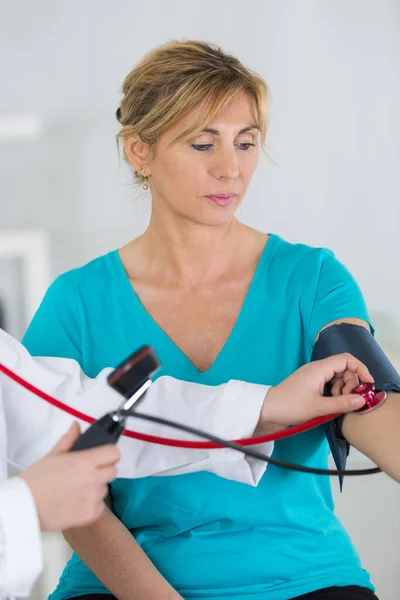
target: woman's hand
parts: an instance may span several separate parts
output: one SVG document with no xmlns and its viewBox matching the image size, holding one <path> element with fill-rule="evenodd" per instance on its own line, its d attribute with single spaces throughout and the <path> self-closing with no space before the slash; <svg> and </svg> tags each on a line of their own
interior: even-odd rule
<svg viewBox="0 0 400 600">
<path fill-rule="evenodd" d="M 362 396 L 350 393 L 358 386 L 360 379 L 364 382 L 373 382 L 373 378 L 366 367 L 350 354 L 346 353 L 310 363 L 301 367 L 281 383 L 268 391 L 262 409 L 257 431 L 282 429 L 291 425 L 299 424 L 315 418 L 332 414 L 347 413 L 361 408 L 365 402 Z M 332 397 L 323 396 L 325 384 L 333 381 Z"/>
</svg>

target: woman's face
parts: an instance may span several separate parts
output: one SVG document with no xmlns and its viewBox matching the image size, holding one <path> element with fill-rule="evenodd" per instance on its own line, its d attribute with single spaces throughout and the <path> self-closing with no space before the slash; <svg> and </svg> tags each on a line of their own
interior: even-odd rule
<svg viewBox="0 0 400 600">
<path fill-rule="evenodd" d="M 257 120 L 254 100 L 245 93 L 238 93 L 207 126 L 203 131 L 189 140 L 175 142 L 176 138 L 187 129 L 196 117 L 196 113 L 188 115 L 161 136 L 156 146 L 148 171 L 153 201 L 153 211 L 166 209 L 175 215 L 195 223 L 207 225 L 221 225 L 230 221 L 241 202 L 249 184 L 258 161 L 259 149 Z"/>
</svg>

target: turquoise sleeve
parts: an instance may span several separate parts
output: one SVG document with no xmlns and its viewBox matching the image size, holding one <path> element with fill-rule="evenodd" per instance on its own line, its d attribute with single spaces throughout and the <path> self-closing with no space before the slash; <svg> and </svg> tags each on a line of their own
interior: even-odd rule
<svg viewBox="0 0 400 600">
<path fill-rule="evenodd" d="M 373 331 L 363 294 L 355 279 L 346 267 L 328 250 L 322 250 L 320 256 L 319 270 L 317 279 L 309 288 L 314 297 L 309 299 L 311 309 L 308 330 L 309 340 L 312 346 L 321 328 L 333 321 L 346 318 L 356 318 L 366 320 Z"/>
<path fill-rule="evenodd" d="M 75 359 L 82 367 L 81 320 L 80 316 L 82 308 L 79 299 L 78 287 L 73 277 L 73 271 L 58 277 L 48 289 L 22 340 L 23 344 L 33 356 L 51 356 Z"/>
</svg>

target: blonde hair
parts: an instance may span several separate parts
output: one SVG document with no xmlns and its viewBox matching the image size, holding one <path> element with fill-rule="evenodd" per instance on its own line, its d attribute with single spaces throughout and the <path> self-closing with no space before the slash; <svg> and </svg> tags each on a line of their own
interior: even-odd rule
<svg viewBox="0 0 400 600">
<path fill-rule="evenodd" d="M 245 92 L 254 98 L 262 147 L 265 147 L 267 120 L 268 89 L 264 80 L 258 75 L 244 66 L 237 58 L 224 52 L 217 46 L 201 41 L 172 41 L 149 52 L 135 68 L 125 78 L 122 89 L 124 95 L 116 115 L 122 127 L 117 136 L 118 145 L 122 139 L 137 134 L 143 142 L 153 145 L 165 131 L 175 124 L 184 116 L 204 103 L 205 109 L 190 129 L 182 133 L 179 139 L 187 139 L 204 129 L 237 92 Z M 137 182 L 143 181 L 143 177 L 136 172 Z"/>
</svg>

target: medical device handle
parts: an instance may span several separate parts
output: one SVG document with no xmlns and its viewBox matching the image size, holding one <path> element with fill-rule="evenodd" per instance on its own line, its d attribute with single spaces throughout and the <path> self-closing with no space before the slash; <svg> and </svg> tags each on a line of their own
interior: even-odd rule
<svg viewBox="0 0 400 600">
<path fill-rule="evenodd" d="M 123 431 L 125 424 L 125 419 L 113 419 L 113 413 L 108 413 L 93 423 L 78 439 L 72 447 L 71 451 L 83 450 L 107 444 L 116 444 Z"/>
</svg>

